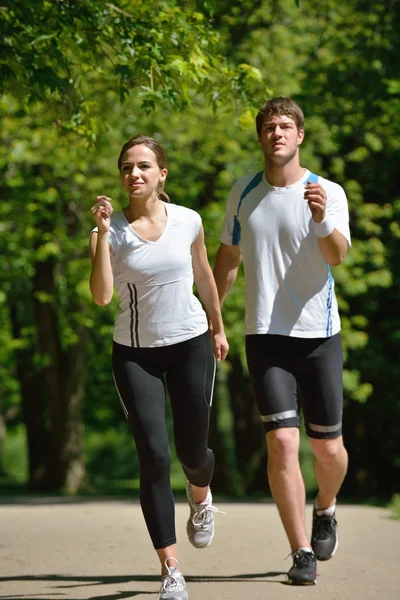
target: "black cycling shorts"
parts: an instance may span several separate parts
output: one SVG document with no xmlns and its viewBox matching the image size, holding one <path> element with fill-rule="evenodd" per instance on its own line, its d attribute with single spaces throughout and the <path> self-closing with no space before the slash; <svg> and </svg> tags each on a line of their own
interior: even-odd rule
<svg viewBox="0 0 400 600">
<path fill-rule="evenodd" d="M 264 426 L 266 432 L 283 427 L 299 427 L 299 406 L 303 411 L 307 436 L 314 438 L 336 438 L 342 434 L 343 389 L 342 377 L 343 361 L 341 338 L 339 333 L 331 337 L 314 339 L 265 334 L 246 335 L 246 350 L 248 366 L 253 389 Z"/>
</svg>

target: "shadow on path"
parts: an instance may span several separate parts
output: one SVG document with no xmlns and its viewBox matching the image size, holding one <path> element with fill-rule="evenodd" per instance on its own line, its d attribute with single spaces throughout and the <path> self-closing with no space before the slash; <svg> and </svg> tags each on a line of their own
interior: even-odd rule
<svg viewBox="0 0 400 600">
<path fill-rule="evenodd" d="M 144 591 L 137 591 L 133 592 L 118 592 L 114 594 L 110 595 L 92 596 L 85 600 L 123 600 L 134 597 L 139 595 L 148 594 L 154 596 L 154 592 Z M 1 600 L 22 600 L 25 598 L 28 600 L 46 600 L 50 596 L 60 597 L 61 596 L 65 596 L 65 594 L 51 593 L 46 593 L 45 597 L 40 597 L 27 594 L 27 595 L 22 594 L 16 595 L 0 596 Z"/>
<path fill-rule="evenodd" d="M 13 581 L 28 582 L 58 582 L 57 589 L 66 589 L 102 585 L 123 584 L 137 582 L 153 582 L 160 583 L 160 576 L 150 575 L 106 576 L 76 576 L 52 575 L 24 575 L 18 576 L 0 577 L 0 582 L 9 582 Z M 271 571 L 263 573 L 250 573 L 234 575 L 218 576 L 195 576 L 185 575 L 186 582 L 195 582 L 210 583 L 243 582 L 260 579 L 259 583 L 286 583 L 282 580 L 270 579 L 287 574 L 285 572 Z M 137 596 L 141 594 L 154 594 L 154 591 L 143 591 L 136 590 L 128 592 L 126 591 L 117 592 L 110 595 L 89 596 L 86 600 L 123 600 Z M 44 597 L 55 597 L 66 596 L 68 593 L 58 592 L 49 592 L 40 597 L 36 594 L 0 595 L 0 600 L 44 600 Z"/>
</svg>

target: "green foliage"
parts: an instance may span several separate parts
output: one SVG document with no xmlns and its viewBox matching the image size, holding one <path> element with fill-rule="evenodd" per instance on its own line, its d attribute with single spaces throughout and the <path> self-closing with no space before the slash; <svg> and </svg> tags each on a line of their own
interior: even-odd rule
<svg viewBox="0 0 400 600">
<path fill-rule="evenodd" d="M 349 200 L 353 244 L 344 264 L 333 270 L 341 313 L 345 364 L 345 435 L 351 458 L 346 490 L 352 493 L 392 495 L 399 480 L 400 414 L 396 357 L 400 352 L 399 279 L 400 198 L 397 185 L 400 143 L 398 56 L 400 23 L 395 0 L 383 3 L 354 0 L 341 5 L 329 0 L 318 3 L 302 0 L 299 11 L 293 0 L 160 2 L 138 3 L 126 0 L 116 5 L 98 0 L 77 2 L 40 0 L 28 3 L 6 1 L 0 13 L 2 74 L 0 171 L 4 201 L 0 205 L 0 253 L 4 257 L 0 298 L 0 412 L 13 415 L 7 423 L 8 430 L 20 431 L 21 413 L 7 413 L 19 405 L 20 382 L 16 359 L 22 356 L 27 370 L 42 377 L 51 362 L 51 354 L 40 347 L 36 306 L 55 310 L 61 349 L 87 348 L 84 403 L 87 467 L 96 486 L 106 485 L 107 478 L 137 477 L 134 448 L 121 424 L 121 413 L 110 370 L 111 339 L 116 303 L 102 308 L 93 305 L 88 286 L 90 266 L 87 256 L 88 235 L 93 225 L 89 209 L 98 193 L 110 195 L 116 210 L 124 205 L 115 162 L 122 144 L 132 135 L 143 132 L 158 138 L 166 149 L 169 165 L 167 192 L 175 202 L 201 211 L 211 263 L 216 255 L 228 191 L 235 179 L 262 168 L 262 159 L 255 135 L 254 118 L 258 107 L 272 95 L 288 95 L 297 99 L 306 114 L 306 135 L 302 150 L 302 165 L 343 185 Z M 236 493 L 246 494 L 250 470 L 259 468 L 254 455 L 244 473 L 240 466 L 242 448 L 238 446 L 235 399 L 229 387 L 236 359 L 242 369 L 238 393 L 251 403 L 243 342 L 244 293 L 242 272 L 223 309 L 231 349 L 228 363 L 220 365 L 215 408 L 222 463 Z M 51 264 L 54 273 L 52 289 L 36 286 L 38 267 Z M 6 438 L 7 465 L 22 451 L 9 432 Z M 307 462 L 307 481 L 311 490 L 314 485 L 308 445 L 302 445 L 302 460 Z M 174 477 L 181 477 L 180 465 L 174 462 Z"/>
<path fill-rule="evenodd" d="M 202 11 L 208 12 L 207 2 L 196 11 L 196 2 L 181 3 L 174 0 L 155 1 L 140 3 L 129 0 L 121 1 L 118 5 L 101 0 L 82 0 L 78 2 L 38 0 L 34 2 L 5 2 L 0 12 L 1 52 L 0 66 L 1 92 L 9 94 L 18 99 L 26 108 L 33 107 L 39 102 L 45 102 L 59 128 L 71 128 L 88 139 L 95 140 L 103 125 L 104 103 L 114 104 L 139 98 L 144 111 L 148 113 L 161 103 L 178 107 L 191 104 L 194 92 L 202 90 L 214 107 L 224 106 L 226 96 L 241 102 L 252 104 L 256 90 L 261 94 L 266 90 L 260 74 L 252 65 L 243 64 L 235 65 L 219 52 L 220 37 Z"/>
<path fill-rule="evenodd" d="M 4 451 L 2 463 L 2 470 L 6 478 L 8 484 L 25 483 L 27 479 L 27 474 L 28 468 L 27 461 L 26 434 L 23 426 L 20 424 L 7 433 L 4 446 Z"/>
<path fill-rule="evenodd" d="M 85 442 L 86 466 L 89 477 L 91 483 L 97 491 L 108 490 L 112 489 L 112 482 L 116 480 L 126 480 L 138 478 L 139 474 L 139 466 L 134 444 L 126 423 L 122 422 L 122 425 L 108 428 L 104 431 L 91 431 L 86 436 Z"/>
<path fill-rule="evenodd" d="M 394 495 L 388 507 L 391 510 L 393 519 L 400 520 L 400 494 L 395 494 L 397 495 Z"/>
</svg>

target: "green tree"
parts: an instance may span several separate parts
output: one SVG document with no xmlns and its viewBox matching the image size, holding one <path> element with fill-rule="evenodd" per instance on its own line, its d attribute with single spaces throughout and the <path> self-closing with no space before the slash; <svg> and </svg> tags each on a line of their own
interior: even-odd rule
<svg viewBox="0 0 400 600">
<path fill-rule="evenodd" d="M 226 101 L 247 103 L 252 93 L 264 86 L 260 73 L 249 65 L 231 65 L 217 50 L 219 36 L 194 2 L 121 2 L 119 6 L 99 0 L 78 2 L 38 0 L 32 3 L 5 2 L 0 13 L 2 38 L 1 51 L 3 146 L 0 165 L 9 202 L 1 206 L 2 254 L 10 257 L 5 278 L 7 309 L 4 313 L 9 322 L 13 341 L 8 348 L 15 358 L 15 374 L 20 384 L 23 417 L 27 432 L 29 456 L 29 484 L 32 489 L 67 489 L 72 492 L 85 485 L 81 404 L 84 389 L 87 334 L 94 321 L 89 310 L 87 246 L 88 221 L 82 210 L 82 197 L 95 196 L 99 188 L 99 153 L 95 145 L 99 134 L 104 131 L 105 117 L 123 102 L 142 117 L 156 106 L 179 107 L 191 104 L 198 89 L 214 108 Z M 101 185 L 106 185 L 108 164 L 102 171 Z M 103 152 L 103 164 L 108 160 Z"/>
<path fill-rule="evenodd" d="M 225 104 L 225 97 L 250 104 L 255 87 L 262 85 L 260 73 L 249 65 L 232 63 L 219 52 L 220 37 L 207 17 L 215 2 L 204 2 L 165 0 L 142 3 L 131 0 L 121 0 L 118 5 L 102 0 L 83 0 L 79 2 L 38 0 L 29 3 L 11 0 L 4 2 L 0 12 L 0 70 L 1 92 L 10 94 L 29 106 L 38 101 L 45 101 L 59 127 L 72 127 L 80 134 L 94 139 L 102 125 L 105 94 L 108 101 L 114 103 L 138 96 L 144 109 L 148 112 L 161 102 L 171 106 L 180 107 L 190 104 L 195 93 L 201 90 L 214 106 Z"/>
<path fill-rule="evenodd" d="M 208 18 L 194 18 L 188 9 L 195 3 L 158 3 L 171 20 L 166 22 L 153 19 L 157 11 L 139 7 L 138 21 L 168 37 L 177 27 L 178 47 L 183 62 L 171 67 L 170 39 L 161 47 L 167 51 L 159 58 L 161 76 L 154 76 L 152 90 L 149 65 L 142 45 L 137 61 L 128 60 L 134 78 L 125 81 L 116 67 L 124 63 L 122 57 L 130 34 L 134 46 L 139 41 L 131 18 L 103 2 L 73 4 L 59 1 L 69 17 L 59 18 L 50 2 L 36 3 L 47 17 L 38 19 L 30 8 L 22 22 L 19 3 L 6 3 L 6 63 L 14 72 L 5 83 L 0 168 L 3 176 L 3 196 L 9 200 L 0 205 L 0 250 L 7 260 L 0 300 L 2 320 L 3 415 L 17 403 L 20 382 L 24 418 L 31 438 L 31 486 L 48 486 L 49 437 L 60 443 L 47 408 L 56 372 L 59 384 L 55 409 L 71 417 L 67 464 L 75 464 L 72 490 L 84 481 L 79 400 L 85 394 L 85 421 L 88 429 L 100 431 L 107 448 L 117 447 L 116 436 L 123 435 L 108 362 L 114 307 L 95 308 L 88 297 L 87 237 L 91 227 L 89 209 L 97 193 L 110 194 L 117 209 L 122 203 L 114 161 L 123 142 L 135 133 L 145 132 L 161 141 L 169 158 L 168 192 L 174 200 L 202 212 L 210 258 L 212 263 L 219 238 L 227 192 L 237 177 L 262 169 L 262 159 L 255 139 L 254 112 L 269 95 L 292 95 L 303 108 L 306 116 L 306 139 L 302 150 L 303 165 L 344 185 L 350 202 L 353 245 L 344 265 L 333 270 L 343 321 L 345 360 L 345 440 L 350 451 L 350 470 L 345 486 L 350 494 L 389 494 L 396 490 L 400 466 L 396 357 L 399 351 L 399 193 L 396 191 L 396 171 L 399 157 L 399 81 L 396 57 L 399 54 L 399 17 L 395 1 L 368 3 L 365 0 L 352 0 L 344 5 L 326 0 L 318 4 L 303 0 L 299 11 L 293 1 L 196 2 L 197 11 Z M 227 362 L 219 367 L 213 415 L 212 444 L 217 453 L 216 487 L 242 495 L 265 486 L 263 435 L 249 386 L 243 347 L 243 280 L 241 274 L 226 303 L 224 314 L 231 349 Z M 189 63 L 192 44 L 187 36 L 196 34 L 199 46 L 206 53 L 207 76 L 194 80 Z M 52 90 L 47 81 L 34 82 L 34 72 L 43 60 L 66 84 Z M 69 352 L 77 357 L 76 404 L 66 398 L 74 358 L 67 359 Z M 107 31 L 107 42 L 119 50 L 101 55 L 100 26 L 115 27 L 115 38 Z M 51 39 L 42 39 L 32 46 L 17 45 L 17 34 L 25 36 L 31 45 L 42 34 L 63 30 Z M 73 75 L 71 84 L 51 50 L 61 51 Z M 90 29 L 76 15 L 83 6 L 95 24 Z M 129 13 L 134 3 L 125 1 L 118 8 Z M 71 38 L 79 31 L 84 43 Z M 97 448 L 93 455 L 106 464 Z M 174 92 L 169 96 L 164 87 L 167 83 Z M 217 104 L 221 109 L 215 114 L 211 110 Z M 198 41 L 205 35 L 207 46 Z"/>
<path fill-rule="evenodd" d="M 294 95 L 306 113 L 306 137 L 302 153 L 303 165 L 342 184 L 346 189 L 350 205 L 353 246 L 344 265 L 334 271 L 341 312 L 345 360 L 344 380 L 346 409 L 345 435 L 351 458 L 345 490 L 349 493 L 391 494 L 398 477 L 400 451 L 396 364 L 392 357 L 398 354 L 398 316 L 395 308 L 398 294 L 398 199 L 396 171 L 399 157 L 399 83 L 396 57 L 399 49 L 399 15 L 394 1 L 373 4 L 355 0 L 341 7 L 329 0 L 317 6 L 310 2 L 302 2 L 300 11 L 289 1 L 277 3 L 255 3 L 251 11 L 246 12 L 247 3 L 241 3 L 242 13 L 234 2 L 228 7 L 221 3 L 221 11 L 215 13 L 215 20 L 226 44 L 225 51 L 237 61 L 245 58 L 267 78 L 274 95 Z M 216 247 L 227 191 L 232 182 L 245 173 L 258 170 L 260 157 L 254 137 L 254 112 L 250 110 L 235 122 L 231 114 L 217 120 L 199 109 L 204 130 L 214 135 L 202 136 L 193 116 L 173 128 L 185 155 L 176 163 L 184 166 L 186 189 L 177 196 L 188 202 L 188 188 L 196 193 L 205 220 L 208 245 L 212 256 Z M 256 415 L 249 414 L 249 390 L 242 343 L 243 301 L 242 283 L 240 279 L 228 299 L 224 315 L 231 344 L 226 380 L 231 391 L 229 398 L 234 436 L 235 462 L 240 471 L 241 489 L 251 490 L 259 479 L 261 437 Z M 385 403 L 377 408 L 378 398 L 385 397 Z M 382 431 L 388 432 L 387 439 L 382 443 Z M 240 436 L 244 421 L 245 436 Z"/>
</svg>

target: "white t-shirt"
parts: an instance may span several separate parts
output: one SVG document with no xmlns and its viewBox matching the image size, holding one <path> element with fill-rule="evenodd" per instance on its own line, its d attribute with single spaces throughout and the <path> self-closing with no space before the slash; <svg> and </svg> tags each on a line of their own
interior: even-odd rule
<svg viewBox="0 0 400 600">
<path fill-rule="evenodd" d="M 109 233 L 109 242 L 112 248 L 111 261 L 115 286 L 119 300 L 119 311 L 115 323 L 113 339 L 119 344 L 135 347 L 154 347 L 175 344 L 200 335 L 207 331 L 208 327 L 206 315 L 200 303 L 193 293 L 193 276 L 191 246 L 196 239 L 201 227 L 201 216 L 193 210 L 181 206 L 165 203 L 167 218 L 165 230 L 156 242 L 146 240 L 140 237 L 129 224 L 122 211 L 112 215 Z"/>
<path fill-rule="evenodd" d="M 305 338 L 323 338 L 332 336 L 340 330 L 340 321 L 332 274 L 319 249 L 316 236 L 313 230 L 311 212 L 304 197 L 304 187 L 312 174 L 306 170 L 302 179 L 293 185 L 281 188 L 270 185 L 262 172 L 241 178 L 233 186 L 228 199 L 221 241 L 227 245 L 239 245 L 242 253 L 245 276 L 245 334 L 274 334 Z M 327 214 L 333 221 L 335 228 L 350 242 L 349 219 L 346 195 L 341 186 L 319 176 L 318 181 L 327 193 Z"/>
</svg>

